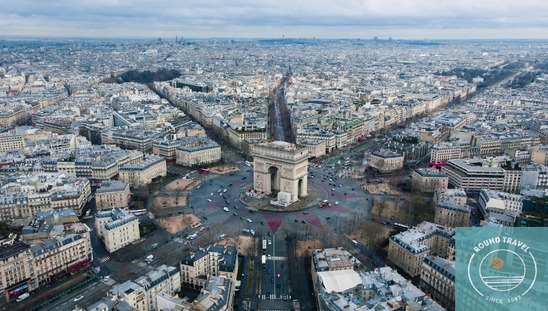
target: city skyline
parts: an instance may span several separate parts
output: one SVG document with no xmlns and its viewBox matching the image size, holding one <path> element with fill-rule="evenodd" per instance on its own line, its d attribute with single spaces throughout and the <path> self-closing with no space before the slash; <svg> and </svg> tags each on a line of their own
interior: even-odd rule
<svg viewBox="0 0 548 311">
<path fill-rule="evenodd" d="M 19 37 L 73 37 L 106 38 L 173 38 L 177 36 L 189 38 L 355 38 L 434 39 L 548 39 L 548 19 L 544 12 L 548 11 L 548 3 L 539 0 L 519 1 L 434 1 L 430 0 L 410 1 L 353 1 L 345 3 L 330 0 L 310 1 L 256 1 L 242 0 L 233 2 L 213 1 L 187 1 L 183 4 L 175 4 L 170 1 L 115 1 L 111 0 L 91 1 L 49 1 L 23 0 L 14 5 L 4 0 L 0 0 L 3 9 L 0 15 L 0 36 Z"/>
</svg>

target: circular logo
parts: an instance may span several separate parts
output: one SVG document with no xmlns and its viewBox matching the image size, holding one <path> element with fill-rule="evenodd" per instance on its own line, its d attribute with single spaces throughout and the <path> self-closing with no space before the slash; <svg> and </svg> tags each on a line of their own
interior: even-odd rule
<svg viewBox="0 0 548 311">
<path fill-rule="evenodd" d="M 537 274 L 537 266 L 535 258 L 531 252 L 505 243 L 490 243 L 489 245 L 479 248 L 471 256 L 468 263 L 468 277 L 471 287 L 488 302 L 499 304 L 510 304 L 518 301 L 531 290 L 536 280 Z M 505 241 L 510 239 L 508 238 L 502 240 L 497 237 L 496 241 Z"/>
</svg>

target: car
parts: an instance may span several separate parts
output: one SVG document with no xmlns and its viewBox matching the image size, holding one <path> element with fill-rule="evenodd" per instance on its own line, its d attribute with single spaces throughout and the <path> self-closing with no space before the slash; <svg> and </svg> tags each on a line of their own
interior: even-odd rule
<svg viewBox="0 0 548 311">
<path fill-rule="evenodd" d="M 212 202 L 212 200 L 211 199 L 207 199 L 208 202 Z"/>
<path fill-rule="evenodd" d="M 281 277 L 281 275 L 279 274 L 277 274 L 277 278 L 280 279 Z"/>
<path fill-rule="evenodd" d="M 108 275 L 103 277 L 103 281 L 108 281 L 110 278 L 110 276 Z"/>
<path fill-rule="evenodd" d="M 228 186 L 232 186 L 234 184 L 231 183 L 229 184 L 228 185 Z"/>
<path fill-rule="evenodd" d="M 208 218 L 204 216 L 202 216 L 203 220 L 206 221 L 208 220 Z"/>
<path fill-rule="evenodd" d="M 298 222 L 298 220 L 296 219 L 293 221 Z"/>
<path fill-rule="evenodd" d="M 272 243 L 272 241 L 270 240 L 268 240 L 268 245 L 271 245 Z"/>
<path fill-rule="evenodd" d="M 213 193 L 211 193 L 210 196 L 213 196 Z"/>
<path fill-rule="evenodd" d="M 271 283 L 274 283 L 274 277 L 271 278 Z"/>
<path fill-rule="evenodd" d="M 244 219 L 241 215 L 240 218 L 242 221 Z"/>
<path fill-rule="evenodd" d="M 354 188 L 350 189 L 353 191 L 356 189 Z"/>
<path fill-rule="evenodd" d="M 272 234 L 269 230 L 268 235 L 270 238 L 272 235 Z"/>
<path fill-rule="evenodd" d="M 306 221 L 305 220 L 301 220 L 301 223 L 306 224 Z"/>
<path fill-rule="evenodd" d="M 229 209 L 227 207 L 223 207 L 223 209 L 225 212 L 229 212 Z"/>
<path fill-rule="evenodd" d="M 243 179 L 241 180 L 244 180 L 248 177 L 245 176 L 241 178 Z"/>
<path fill-rule="evenodd" d="M 302 213 L 304 214 L 308 214 L 310 213 L 306 211 L 304 212 Z"/>
<path fill-rule="evenodd" d="M 78 295 L 78 296 L 74 298 L 75 303 L 76 302 L 81 300 L 85 297 L 82 295 Z"/>
<path fill-rule="evenodd" d="M 254 213 L 254 211 L 253 210 L 249 210 L 250 213 Z"/>
<path fill-rule="evenodd" d="M 347 195 L 346 191 L 344 194 L 345 195 Z"/>
<path fill-rule="evenodd" d="M 278 288 L 282 287 L 281 286 L 280 282 L 277 282 L 276 287 Z"/>
<path fill-rule="evenodd" d="M 252 223 L 252 220 L 248 218 L 245 220 L 249 223 Z"/>
<path fill-rule="evenodd" d="M 235 204 L 234 207 L 234 209 L 238 210 L 238 208 Z"/>
<path fill-rule="evenodd" d="M 330 220 L 332 218 L 328 216 L 327 218 L 326 216 L 326 220 Z"/>
<path fill-rule="evenodd" d="M 261 221 L 260 224 L 263 225 L 264 225 L 264 221 Z"/>
<path fill-rule="evenodd" d="M 335 205 L 338 205 L 340 203 L 337 201 L 336 200 Z"/>
<path fill-rule="evenodd" d="M 237 216 L 239 215 L 235 212 L 233 212 L 234 217 L 235 216 Z"/>
<path fill-rule="evenodd" d="M 223 190 L 220 189 L 218 189 L 218 193 L 219 193 Z"/>
<path fill-rule="evenodd" d="M 267 259 L 271 260 L 269 259 L 271 259 L 271 255 L 269 253 L 267 256 Z"/>
<path fill-rule="evenodd" d="M 332 191 L 335 191 L 335 188 L 332 188 Z"/>
</svg>

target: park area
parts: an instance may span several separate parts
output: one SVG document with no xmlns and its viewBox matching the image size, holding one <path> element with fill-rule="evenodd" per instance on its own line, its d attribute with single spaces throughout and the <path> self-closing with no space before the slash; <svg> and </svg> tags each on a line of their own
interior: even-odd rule
<svg viewBox="0 0 548 311">
<path fill-rule="evenodd" d="M 185 215 L 177 215 L 168 217 L 158 218 L 156 220 L 161 227 L 171 234 L 174 234 L 186 228 L 199 221 L 197 217 L 191 214 Z"/>
</svg>

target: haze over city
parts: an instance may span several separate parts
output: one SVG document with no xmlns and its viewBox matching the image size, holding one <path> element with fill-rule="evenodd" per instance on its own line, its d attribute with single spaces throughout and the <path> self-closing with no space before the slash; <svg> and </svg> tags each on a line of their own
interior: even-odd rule
<svg viewBox="0 0 548 311">
<path fill-rule="evenodd" d="M 112 0 L 78 1 L 63 0 L 57 1 L 22 0 L 17 2 L 0 0 L 0 36 L 48 37 L 145 38 L 184 36 L 190 38 L 295 38 L 299 37 L 314 38 L 370 38 L 375 37 L 405 39 L 548 39 L 548 2 L 541 0 L 514 1 L 510 0 L 460 1 L 418 0 L 414 1 L 398 0 L 343 1 L 319 0 L 291 1 L 287 0 L 269 1 L 240 0 L 236 1 L 197 0 L 181 1 L 120 1 Z"/>
</svg>

